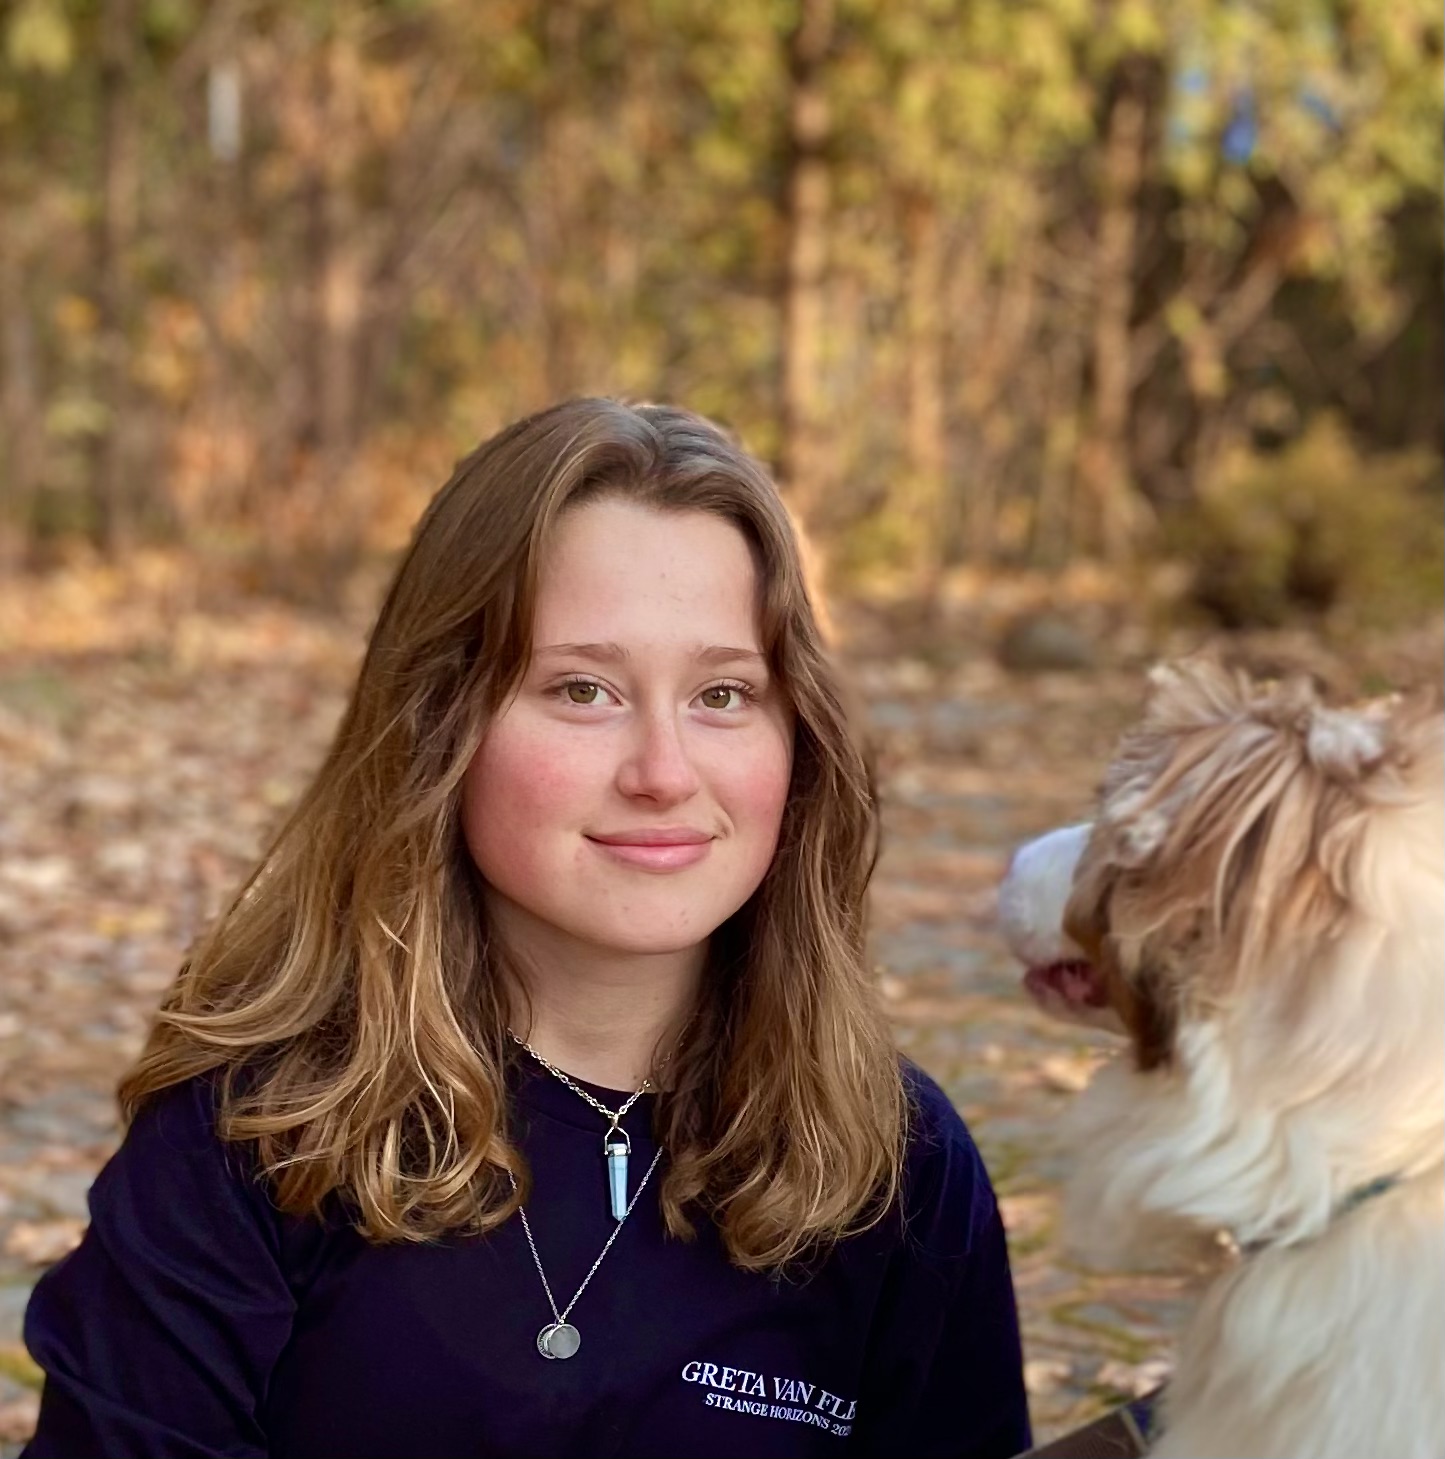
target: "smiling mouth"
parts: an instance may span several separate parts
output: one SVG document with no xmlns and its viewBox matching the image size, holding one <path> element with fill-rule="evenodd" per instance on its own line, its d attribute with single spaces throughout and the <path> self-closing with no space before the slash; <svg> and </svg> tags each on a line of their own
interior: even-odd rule
<svg viewBox="0 0 1445 1459">
<path fill-rule="evenodd" d="M 610 836 L 589 836 L 585 838 L 602 853 L 611 859 L 641 870 L 665 872 L 684 869 L 698 863 L 709 854 L 713 838 L 700 832 L 680 830 L 632 833 Z"/>
</svg>

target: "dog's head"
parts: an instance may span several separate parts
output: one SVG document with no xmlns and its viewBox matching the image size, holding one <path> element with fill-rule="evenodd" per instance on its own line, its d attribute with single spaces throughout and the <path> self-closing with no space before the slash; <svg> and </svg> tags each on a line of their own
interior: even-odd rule
<svg viewBox="0 0 1445 1459">
<path fill-rule="evenodd" d="M 1329 708 L 1306 680 L 1261 685 L 1208 660 L 1156 670 L 1144 720 L 1122 742 L 1105 778 L 1093 824 L 1048 837 L 1020 852 L 1000 892 L 1001 923 L 1016 952 L 1030 965 L 1029 990 L 1052 1011 L 1114 1017 L 1131 1039 L 1135 1077 L 1164 1076 L 1148 1098 L 1178 1105 L 1151 1117 L 1162 1153 L 1192 1120 L 1194 1137 L 1217 1151 L 1242 1131 L 1272 1152 L 1258 1164 L 1315 1161 L 1322 1186 L 1359 1168 L 1412 1163 L 1439 1135 L 1445 1012 L 1445 723 L 1437 704 L 1391 698 L 1352 709 Z"/>
<path fill-rule="evenodd" d="M 1170 1062 L 1181 1024 L 1227 1017 L 1249 1006 L 1271 1020 L 1295 1021 L 1335 964 L 1367 933 L 1441 949 L 1445 935 L 1445 817 L 1442 813 L 1442 717 L 1422 703 L 1379 701 L 1351 711 L 1328 708 L 1306 680 L 1260 686 L 1207 660 L 1155 671 L 1144 723 L 1123 740 L 1101 791 L 1098 814 L 1072 876 L 1062 927 L 1099 975 L 1105 1002 L 1119 1014 L 1132 1040 L 1139 1069 L 1147 1071 Z"/>
</svg>

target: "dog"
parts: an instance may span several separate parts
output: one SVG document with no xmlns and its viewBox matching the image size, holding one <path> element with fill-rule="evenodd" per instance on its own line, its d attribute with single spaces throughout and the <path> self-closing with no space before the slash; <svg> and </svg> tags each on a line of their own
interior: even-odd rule
<svg viewBox="0 0 1445 1459">
<path fill-rule="evenodd" d="M 999 922 L 1034 998 L 1051 1013 L 1124 1034 L 1126 1051 L 1100 1070 L 1072 1112 L 1077 1167 L 1064 1196 L 1064 1231 L 1076 1250 L 1113 1265 L 1137 1265 L 1173 1251 L 1176 1237 L 1231 1235 L 1239 1254 L 1209 1285 L 1180 1339 L 1149 1454 L 1162 1459 L 1436 1459 L 1445 1451 L 1445 726 L 1437 698 L 1329 708 L 1306 680 L 1262 685 L 1207 659 L 1157 669 L 1142 724 L 1124 737 L 1103 781 L 1093 822 L 1052 833 L 1018 850 L 999 890 Z"/>
</svg>

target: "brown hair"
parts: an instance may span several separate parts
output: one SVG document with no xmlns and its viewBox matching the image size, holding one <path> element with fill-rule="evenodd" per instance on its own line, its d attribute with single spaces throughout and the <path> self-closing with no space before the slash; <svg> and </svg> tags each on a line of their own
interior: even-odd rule
<svg viewBox="0 0 1445 1459">
<path fill-rule="evenodd" d="M 602 494 L 726 518 L 747 536 L 759 564 L 762 645 L 795 713 L 793 778 L 774 862 L 754 897 L 711 938 L 704 999 L 671 1062 L 672 1086 L 659 1097 L 656 1132 L 671 1157 L 660 1196 L 669 1230 L 686 1237 L 696 1213 L 715 1220 L 737 1265 L 773 1269 L 878 1218 L 898 1189 L 905 1105 L 896 1055 L 864 964 L 864 902 L 876 845 L 876 805 L 869 768 L 851 731 L 806 591 L 797 543 L 775 487 L 762 467 L 705 418 L 678 409 L 591 399 L 566 402 L 510 426 L 465 458 L 426 511 L 382 605 L 348 708 L 319 772 L 239 893 L 189 955 L 119 1096 L 127 1118 L 150 1093 L 197 1075 L 220 1070 L 222 1134 L 255 1143 L 281 1209 L 307 1214 L 337 1195 L 370 1240 L 425 1239 L 453 1229 L 490 1230 L 526 1196 L 526 1170 L 505 1129 L 506 1004 L 475 869 L 460 832 L 459 785 L 490 720 L 526 671 L 539 560 L 561 511 Z"/>
</svg>

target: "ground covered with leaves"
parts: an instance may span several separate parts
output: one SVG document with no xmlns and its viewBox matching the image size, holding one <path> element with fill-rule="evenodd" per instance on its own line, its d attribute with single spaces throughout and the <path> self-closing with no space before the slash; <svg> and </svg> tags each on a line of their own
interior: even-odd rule
<svg viewBox="0 0 1445 1459">
<path fill-rule="evenodd" d="M 0 1452 L 12 1453 L 34 1425 L 39 1377 L 19 1338 L 24 1304 L 38 1274 L 72 1246 L 84 1228 L 86 1188 L 118 1138 L 113 1091 L 188 943 L 246 871 L 260 844 L 318 764 L 340 712 L 363 645 L 365 614 L 335 622 L 260 603 L 214 612 L 98 583 L 58 583 L 43 592 L 0 591 L 0 1274 Z M 1104 1274 L 1075 1267 L 1060 1247 L 1057 1194 L 1071 1155 L 1056 1133 L 1059 1116 L 1106 1052 L 1104 1041 L 1043 1019 L 1027 1001 L 993 927 L 993 890 L 1011 847 L 1034 832 L 1082 816 L 1115 736 L 1139 708 L 1147 646 L 1104 654 L 1085 671 L 1013 675 L 977 645 L 934 638 L 931 648 L 904 653 L 877 621 L 852 636 L 849 658 L 878 747 L 887 839 L 876 882 L 874 958 L 902 1046 L 940 1081 L 972 1126 L 995 1179 L 1009 1232 L 1024 1323 L 1028 1381 L 1038 1432 L 1048 1437 L 1167 1373 L 1170 1339 L 1201 1273 Z M 1251 645 L 1256 665 L 1268 670 L 1300 663 L 1349 690 L 1438 674 L 1438 627 L 1351 663 L 1298 636 Z"/>
</svg>

